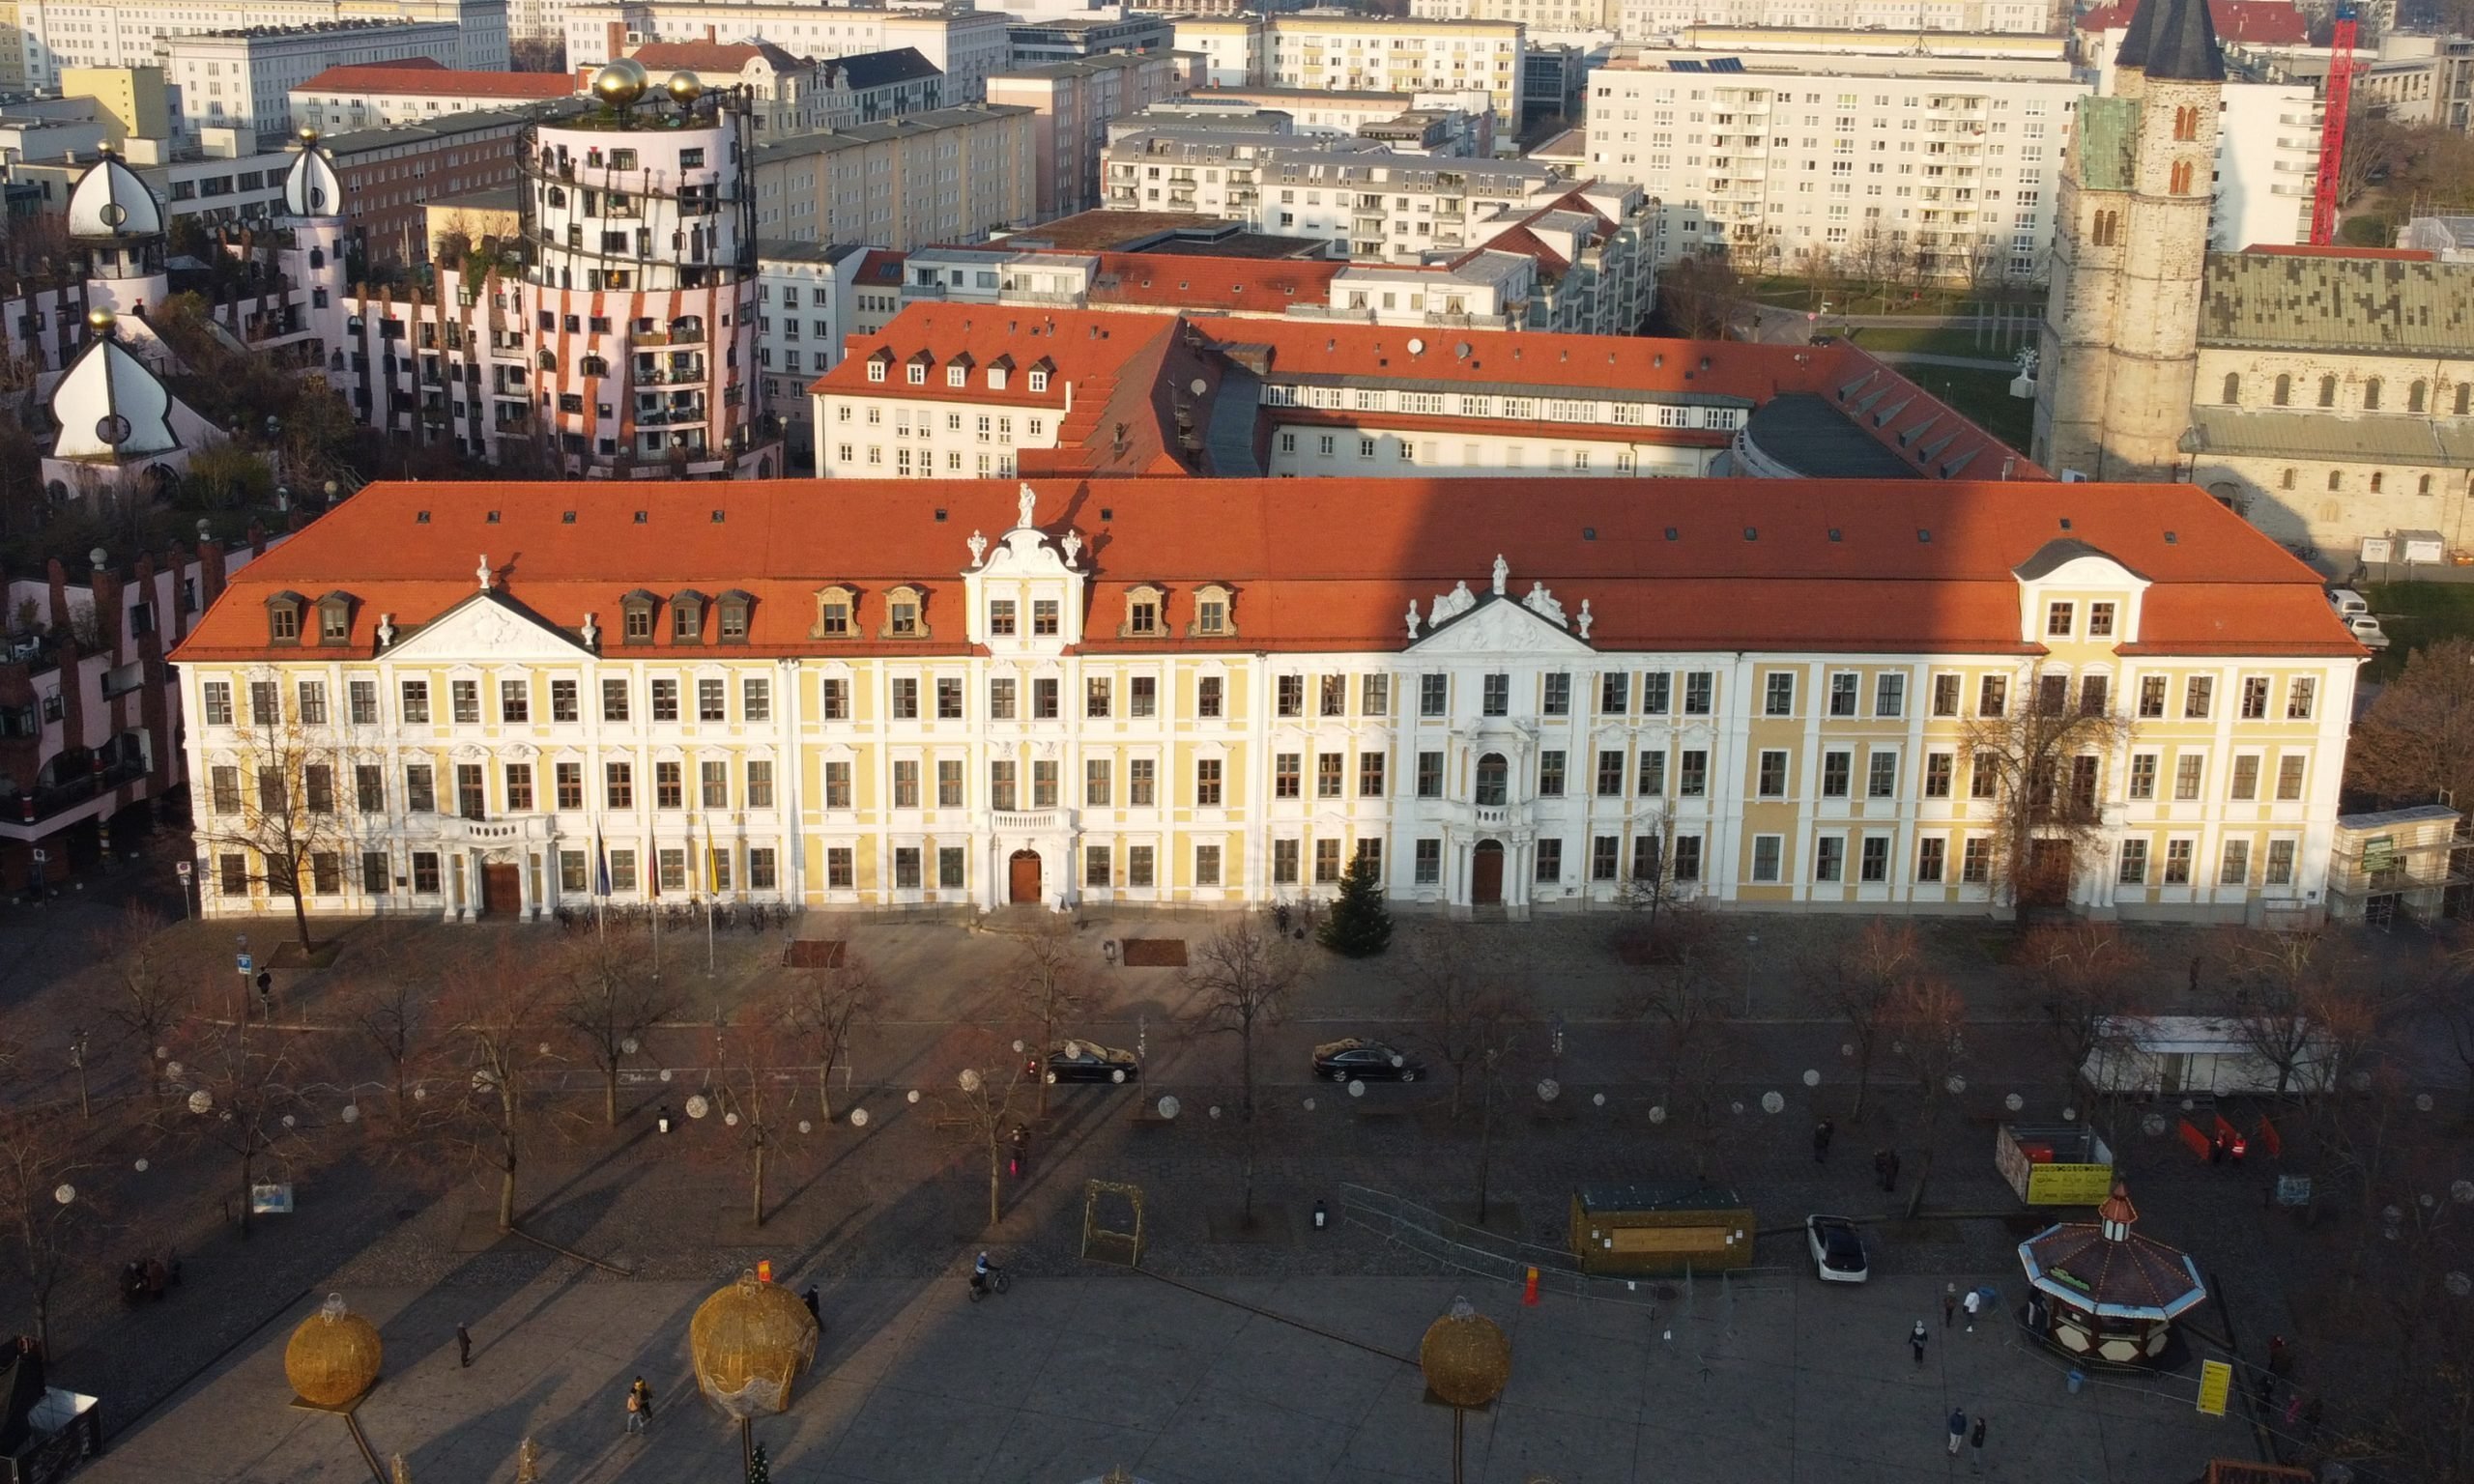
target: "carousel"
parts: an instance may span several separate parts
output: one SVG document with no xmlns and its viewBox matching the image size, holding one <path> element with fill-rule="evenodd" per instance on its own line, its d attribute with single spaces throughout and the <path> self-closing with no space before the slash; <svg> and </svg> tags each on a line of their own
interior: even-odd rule
<svg viewBox="0 0 2474 1484">
<path fill-rule="evenodd" d="M 2020 1244 L 2019 1254 L 2031 1292 L 2026 1314 L 2029 1327 L 2074 1357 L 2118 1366 L 2170 1367 L 2174 1320 L 2205 1299 L 2206 1292 L 2194 1261 L 2180 1250 L 2135 1233 L 2138 1214 L 2118 1181 L 2099 1210 L 2096 1223 L 2059 1223 Z"/>
</svg>

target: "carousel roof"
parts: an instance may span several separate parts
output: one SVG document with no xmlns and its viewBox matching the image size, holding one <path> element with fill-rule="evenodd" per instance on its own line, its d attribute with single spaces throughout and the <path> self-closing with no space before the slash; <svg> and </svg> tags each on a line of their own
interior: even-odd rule
<svg viewBox="0 0 2474 1484">
<path fill-rule="evenodd" d="M 334 164 L 312 138 L 305 141 L 285 176 L 282 190 L 285 214 L 296 218 L 341 216 L 342 186 Z"/>
<path fill-rule="evenodd" d="M 67 225 L 71 238 L 83 241 L 130 240 L 163 235 L 165 227 L 161 207 L 141 179 L 115 156 L 106 155 L 76 181 L 67 203 Z"/>
<path fill-rule="evenodd" d="M 181 446 L 168 419 L 173 398 L 158 378 L 136 356 L 111 338 L 99 338 L 90 343 L 62 377 L 51 395 L 50 410 L 61 430 L 52 453 L 60 458 L 124 459 L 166 452 Z"/>
<path fill-rule="evenodd" d="M 2059 1223 L 2020 1244 L 2019 1255 L 2028 1278 L 2038 1291 L 2102 1317 L 2166 1322 L 2204 1300 L 2206 1292 L 2194 1261 L 2179 1250 L 2135 1233 L 2136 1212 L 2118 1183 L 2093 1223 Z"/>
</svg>

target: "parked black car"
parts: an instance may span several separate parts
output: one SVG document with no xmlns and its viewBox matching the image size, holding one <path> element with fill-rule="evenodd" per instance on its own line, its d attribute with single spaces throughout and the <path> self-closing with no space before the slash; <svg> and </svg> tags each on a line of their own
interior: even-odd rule
<svg viewBox="0 0 2474 1484">
<path fill-rule="evenodd" d="M 1134 1052 L 1079 1040 L 1069 1040 L 1056 1044 L 1047 1056 L 1045 1079 L 1050 1083 L 1074 1082 L 1124 1083 L 1140 1079 L 1138 1060 Z"/>
<path fill-rule="evenodd" d="M 1351 1038 L 1317 1045 L 1312 1053 L 1315 1077 L 1343 1083 L 1353 1080 L 1413 1082 L 1425 1073 L 1424 1064 L 1417 1058 L 1382 1042 L 1360 1038 Z"/>
</svg>

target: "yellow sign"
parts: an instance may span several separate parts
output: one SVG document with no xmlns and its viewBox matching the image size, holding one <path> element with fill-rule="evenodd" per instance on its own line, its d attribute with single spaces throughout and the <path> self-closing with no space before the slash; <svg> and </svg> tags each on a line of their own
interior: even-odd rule
<svg viewBox="0 0 2474 1484">
<path fill-rule="evenodd" d="M 2114 1172 L 2110 1164 L 2036 1163 L 2029 1166 L 2027 1201 L 2031 1205 L 2098 1205 L 2109 1197 Z"/>
<path fill-rule="evenodd" d="M 2203 1361 L 2196 1410 L 2210 1415 L 2221 1416 L 2226 1414 L 2232 1378 L 2232 1368 L 2229 1362 L 2218 1360 Z"/>
</svg>

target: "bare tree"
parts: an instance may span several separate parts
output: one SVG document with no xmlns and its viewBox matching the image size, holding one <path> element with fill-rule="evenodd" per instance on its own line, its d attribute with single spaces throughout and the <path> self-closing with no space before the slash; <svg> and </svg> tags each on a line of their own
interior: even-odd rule
<svg viewBox="0 0 2474 1484">
<path fill-rule="evenodd" d="M 644 1040 L 654 1027 L 677 1012 L 678 1000 L 672 983 L 648 971 L 648 952 L 642 935 L 631 929 L 600 930 L 574 939 L 562 965 L 566 991 L 559 1006 L 560 1016 L 573 1040 L 581 1045 L 603 1077 L 605 1125 L 615 1127 L 618 1120 L 619 1076 L 624 1065 L 642 1051 Z"/>
<path fill-rule="evenodd" d="M 339 890 L 344 854 L 353 838 L 352 816 L 338 810 L 337 780 L 343 759 L 321 724 L 303 721 L 296 699 L 285 696 L 286 683 L 274 671 L 265 669 L 248 681 L 248 721 L 241 728 L 237 763 L 210 765 L 210 808 L 198 817 L 197 840 L 212 853 L 240 855 L 250 881 L 291 902 L 298 942 L 304 954 L 314 948 L 305 900 L 314 890 Z"/>
<path fill-rule="evenodd" d="M 864 959 L 846 948 L 842 960 L 833 966 L 803 972 L 777 989 L 781 1018 L 789 1031 L 802 1042 L 805 1056 L 816 1065 L 818 1105 L 821 1119 L 829 1124 L 834 1117 L 829 1081 L 836 1065 L 847 1056 L 858 1026 L 881 1013 L 884 990 Z"/>
<path fill-rule="evenodd" d="M 1537 1001 L 1531 984 L 1524 975 L 1496 976 L 1480 994 L 1467 1027 L 1472 1042 L 1479 1049 L 1477 1068 L 1481 1079 L 1479 1157 L 1477 1165 L 1477 1223 L 1482 1228 L 1489 1211 L 1491 1150 L 1498 1102 L 1504 1091 L 1503 1082 L 1518 1056 L 1534 1043 L 1539 1025 Z"/>
<path fill-rule="evenodd" d="M 1969 774 L 1970 796 L 1993 812 L 1991 876 L 1999 899 L 2007 899 L 2021 922 L 2040 903 L 2066 900 L 2076 865 L 2105 838 L 2100 798 L 2105 768 L 2129 736 L 2128 721 L 2113 712 L 2101 676 L 2085 679 L 2073 697 L 2068 673 L 2031 666 L 2021 676 L 1986 676 L 1976 714 L 1962 725 L 1958 762 Z M 2011 679 L 2021 680 L 2018 696 L 2009 694 Z"/>
<path fill-rule="evenodd" d="M 1725 1082 L 1737 1070 L 1743 1049 L 1733 1021 L 1731 980 L 1735 965 L 1722 931 L 1706 908 L 1683 907 L 1669 917 L 1667 960 L 1645 969 L 1626 999 L 1627 1009 L 1650 1027 L 1655 1071 L 1663 1086 L 1660 1104 L 1671 1118 L 1680 1118 L 1692 1143 L 1696 1180 L 1712 1179 L 1724 1127 L 1720 1106 Z"/>
<path fill-rule="evenodd" d="M 2283 1099 L 2297 1092 L 2326 1092 L 2337 1071 L 2338 1038 L 2359 1039 L 2368 1035 L 2376 1015 L 2364 985 L 2368 972 L 2350 939 L 2324 928 L 2291 933 L 2233 928 L 2218 934 L 2214 950 L 2232 995 L 2232 1022 L 2251 1053 L 2276 1072 L 2275 1098 Z"/>
<path fill-rule="evenodd" d="M 766 1194 L 768 1170 L 779 1147 L 778 1127 L 787 1122 L 796 1098 L 792 1059 L 793 1034 L 783 1020 L 779 1003 L 762 997 L 743 1005 L 720 1039 L 718 1074 L 724 1134 L 737 1141 L 750 1176 L 751 1223 L 762 1228 L 767 1216 Z"/>
<path fill-rule="evenodd" d="M 987 1159 L 989 1225 L 993 1226 L 1002 1220 L 1002 1179 L 1009 1138 L 1021 1122 L 1027 1101 L 1024 1083 L 1033 1079 L 1022 1057 L 998 1055 L 992 1046 L 982 1047 L 958 1073 L 955 1090 L 941 1095 L 949 1120 L 972 1148 L 985 1154 Z"/>
<path fill-rule="evenodd" d="M 1658 804 L 1635 826 L 1636 845 L 1632 875 L 1619 885 L 1614 900 L 1625 915 L 1614 934 L 1612 947 L 1623 961 L 1635 964 L 1654 962 L 1663 956 L 1667 913 L 1699 898 L 1699 884 L 1679 879 L 1674 859 L 1674 825 L 1664 806 Z M 1638 845 L 1644 842 L 1650 848 L 1644 852 Z"/>
<path fill-rule="evenodd" d="M 49 1320 L 53 1291 L 72 1256 L 90 1251 L 95 1203 L 93 1192 L 77 1190 L 73 1181 L 92 1166 L 83 1151 L 81 1125 L 69 1119 L 61 1105 L 0 1106 L 0 1223 L 7 1267 L 29 1293 L 35 1335 L 46 1354 L 50 1353 Z"/>
<path fill-rule="evenodd" d="M 163 1050 L 190 1009 L 190 992 L 187 977 L 170 952 L 160 917 L 140 903 L 130 902 L 111 927 L 96 934 L 94 951 L 107 971 L 110 992 L 103 1013 L 122 1027 L 145 1066 L 149 1094 L 159 1098 L 162 1088 Z M 76 1057 L 81 1074 L 88 1058 L 82 1049 Z M 81 1043 L 85 1039 L 81 1030 L 75 1038 Z"/>
<path fill-rule="evenodd" d="M 1242 1221 L 1252 1225 L 1257 1149 L 1255 1048 L 1257 1036 L 1284 1020 L 1293 991 L 1304 971 L 1304 961 L 1293 941 L 1282 936 L 1258 915 L 1250 914 L 1228 925 L 1203 944 L 1181 979 L 1191 997 L 1190 1025 L 1195 1032 L 1235 1035 L 1240 1046 L 1241 1095 L 1240 1113 L 1245 1138 Z"/>
<path fill-rule="evenodd" d="M 2355 727 L 2346 754 L 2346 785 L 2395 803 L 2422 803 L 2445 796 L 2461 801 L 2474 800 L 2474 638 L 2448 638 L 2427 643 L 2407 656 L 2403 672 L 2383 688 Z"/>
<path fill-rule="evenodd" d="M 452 1133 L 480 1166 L 494 1172 L 499 1184 L 497 1220 L 500 1231 L 514 1231 L 518 1174 L 531 1147 L 536 1110 L 526 1084 L 556 1062 L 553 1040 L 559 1024 L 550 977 L 503 945 L 496 954 L 460 967 L 441 1007 L 455 1082 L 448 1083 L 446 1114 Z"/>
<path fill-rule="evenodd" d="M 2033 984 L 2054 1041 L 2065 1085 L 2075 1078 L 2107 1037 L 2109 1027 L 2133 1008 L 2132 981 L 2144 963 L 2143 956 L 2114 924 L 2078 920 L 2033 927 L 2022 939 L 2015 959 Z"/>
<path fill-rule="evenodd" d="M 1741 278 L 1735 265 L 1722 255 L 1692 255 L 1682 258 L 1660 276 L 1657 297 L 1658 309 L 1675 334 L 1686 339 L 1728 339 L 1742 293 Z"/>
<path fill-rule="evenodd" d="M 1892 1050 L 1920 1087 L 1919 1127 L 1923 1150 L 1916 1182 L 1906 1212 L 1911 1220 L 1921 1210 L 1936 1159 L 1945 1108 L 1964 1090 L 1959 1071 L 1964 1064 L 1966 1013 L 1964 997 L 1946 982 L 1925 976 L 1907 979 L 1893 997 L 1886 1021 L 1895 1038 Z"/>
<path fill-rule="evenodd" d="M 1854 938 L 1837 937 L 1829 947 L 1805 956 L 1800 974 L 1818 1001 L 1847 1022 L 1856 1054 L 1856 1090 L 1850 1122 L 1862 1122 L 1871 1078 L 1886 1017 L 1896 991 L 1918 972 L 1922 956 L 1913 924 L 1875 917 Z"/>
<path fill-rule="evenodd" d="M 1511 940 L 1460 922 L 1445 921 L 1427 926 L 1411 944 L 1399 1006 L 1418 1022 L 1417 1042 L 1451 1072 L 1450 1113 L 1455 1121 L 1461 1116 L 1470 1073 L 1482 1066 L 1491 1041 L 1490 1024 L 1501 1015 L 1511 989 L 1525 980 L 1525 969 Z"/>
<path fill-rule="evenodd" d="M 244 1238 L 252 1231 L 252 1195 L 260 1176 L 271 1166 L 279 1170 L 306 1152 L 308 1134 L 298 1116 L 306 1109 L 300 1089 L 308 1076 L 295 1044 L 271 1028 L 253 1026 L 245 1017 L 232 1022 L 192 1019 L 185 1029 L 182 1057 L 187 1091 L 182 1128 L 198 1141 L 219 1147 L 233 1159 L 238 1184 L 238 1226 Z"/>
<path fill-rule="evenodd" d="M 1043 918 L 1021 936 L 1005 985 L 1021 1016 L 1038 1026 L 1037 1056 L 1045 1058 L 1055 1044 L 1060 1029 L 1080 1014 L 1087 999 L 1088 969 L 1076 950 L 1071 920 L 1060 915 Z M 1044 1119 L 1048 1111 L 1048 1083 L 1044 1077 L 1037 1083 L 1036 1113 Z"/>
<path fill-rule="evenodd" d="M 345 1012 L 353 1026 L 384 1061 L 390 1092 L 389 1114 L 399 1122 L 413 1115 L 410 1080 L 433 1043 L 432 991 L 402 974 L 382 972 L 356 980 L 344 995 Z"/>
</svg>

